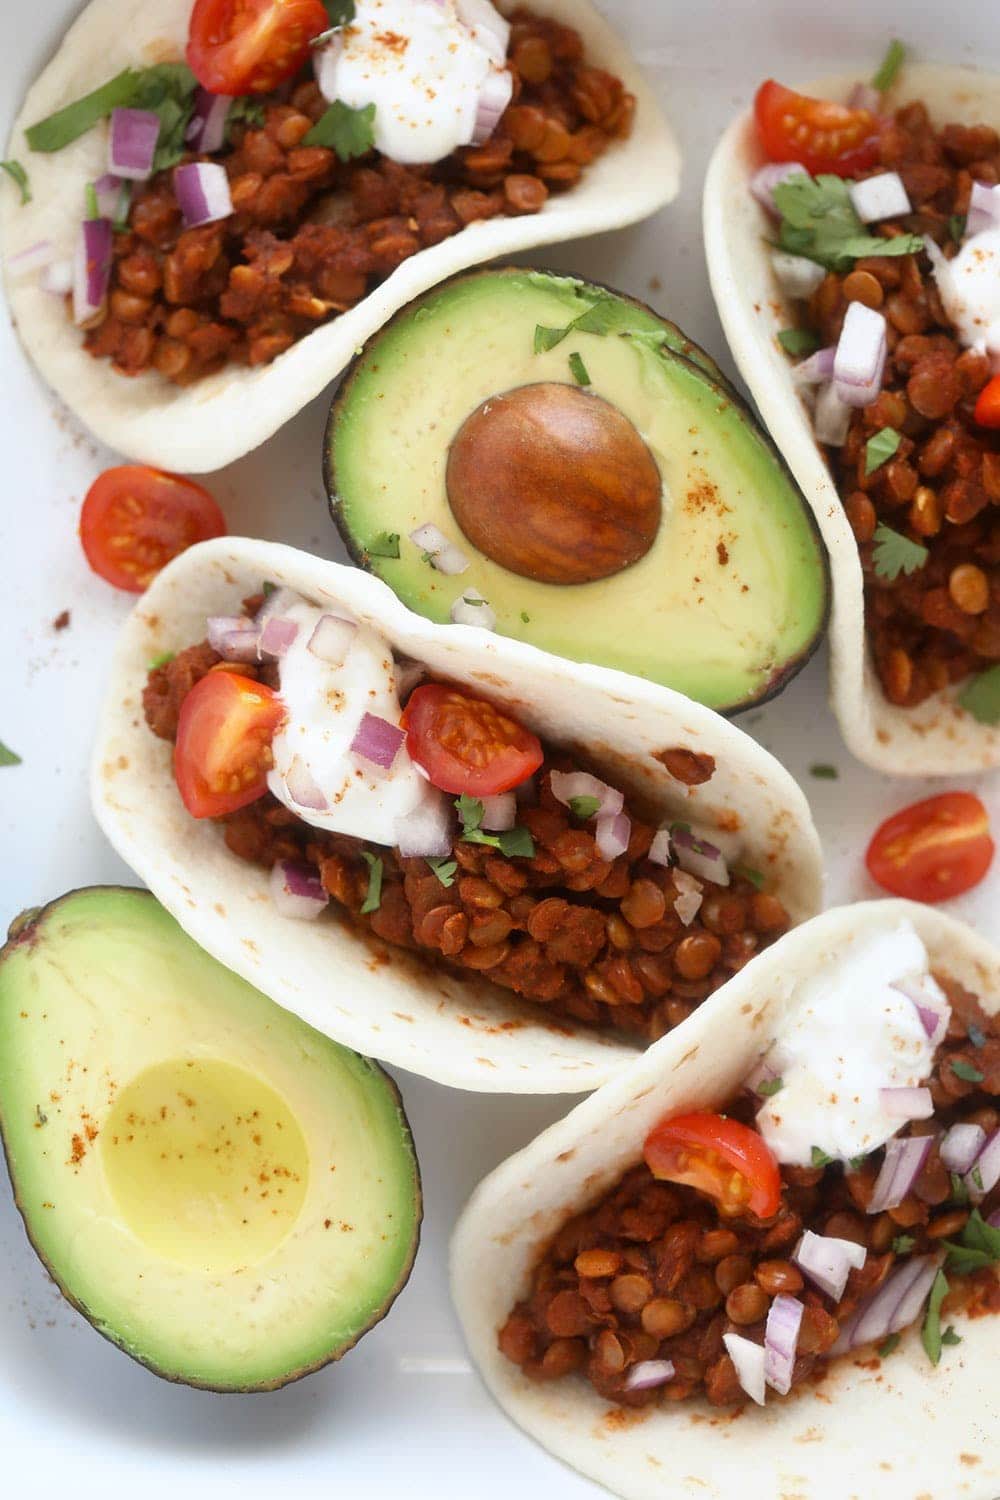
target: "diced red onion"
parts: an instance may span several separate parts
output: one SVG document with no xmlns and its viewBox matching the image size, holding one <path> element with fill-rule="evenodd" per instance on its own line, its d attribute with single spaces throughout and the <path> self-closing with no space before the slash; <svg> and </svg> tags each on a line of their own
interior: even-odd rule
<svg viewBox="0 0 1000 1500">
<path fill-rule="evenodd" d="M 1000 1178 L 1000 1130 L 995 1130 L 965 1176 L 964 1180 L 971 1197 L 978 1202 L 995 1187 Z"/>
<path fill-rule="evenodd" d="M 804 1305 L 797 1299 L 781 1292 L 773 1300 L 766 1320 L 764 1345 L 765 1355 L 764 1366 L 766 1382 L 780 1394 L 787 1394 L 791 1387 L 798 1340 Z"/>
<path fill-rule="evenodd" d="M 792 1257 L 807 1277 L 836 1302 L 840 1302 L 852 1267 L 859 1269 L 865 1264 L 867 1254 L 865 1247 L 846 1239 L 817 1234 L 806 1229 Z"/>
<path fill-rule="evenodd" d="M 292 861 L 279 861 L 272 867 L 269 883 L 272 900 L 279 915 L 286 918 L 305 920 L 314 920 L 330 902 L 315 866 Z"/>
<path fill-rule="evenodd" d="M 266 619 L 260 634 L 258 646 L 259 657 L 279 658 L 285 655 L 298 636 L 299 626 L 295 621 L 275 615 Z"/>
<path fill-rule="evenodd" d="M 848 107 L 852 109 L 863 109 L 874 115 L 879 114 L 882 108 L 882 94 L 872 85 L 865 82 L 859 82 L 852 89 L 847 101 Z"/>
<path fill-rule="evenodd" d="M 834 384 L 838 396 L 850 407 L 863 407 L 870 405 L 880 393 L 888 347 L 886 322 L 883 314 L 858 302 L 848 304 L 834 362 Z"/>
<path fill-rule="evenodd" d="M 861 1306 L 841 1329 L 839 1337 L 830 1350 L 829 1355 L 836 1355 L 870 1342 L 883 1339 L 893 1332 L 900 1332 L 915 1321 L 931 1288 L 940 1263 L 940 1257 L 914 1257 L 895 1267 L 886 1280 Z"/>
<path fill-rule="evenodd" d="M 676 827 L 671 830 L 671 837 L 677 860 L 682 869 L 691 874 L 710 881 L 720 886 L 729 886 L 729 874 L 726 862 L 719 848 L 694 831 Z"/>
<path fill-rule="evenodd" d="M 403 729 L 378 716 L 365 712 L 350 747 L 353 753 L 385 769 L 390 769 L 406 737 Z"/>
<path fill-rule="evenodd" d="M 847 438 L 851 418 L 852 408 L 840 398 L 832 381 L 829 384 L 822 386 L 817 396 L 813 419 L 814 432 L 818 441 L 829 446 L 841 447 Z"/>
<path fill-rule="evenodd" d="M 808 299 L 826 277 L 825 268 L 805 257 L 780 250 L 772 250 L 771 259 L 776 278 L 783 291 L 792 298 L 802 300 Z"/>
<path fill-rule="evenodd" d="M 109 148 L 109 169 L 119 177 L 134 180 L 146 180 L 152 175 L 153 165 L 161 124 L 159 116 L 153 111 L 119 107 L 112 110 L 110 121 Z"/>
<path fill-rule="evenodd" d="M 933 1135 L 892 1138 L 887 1144 L 883 1163 L 875 1182 L 872 1196 L 867 1207 L 867 1213 L 876 1214 L 898 1206 L 910 1191 L 923 1168 L 934 1140 Z"/>
<path fill-rule="evenodd" d="M 766 1395 L 765 1367 L 766 1353 L 765 1347 L 753 1342 L 742 1335 L 730 1332 L 723 1335 L 723 1342 L 732 1361 L 741 1387 L 750 1398 L 762 1407 L 765 1403 Z"/>
<path fill-rule="evenodd" d="M 283 616 L 288 614 L 290 610 L 303 603 L 302 597 L 293 590 L 286 587 L 280 587 L 271 591 L 264 599 L 262 604 L 255 617 L 256 624 L 262 628 L 266 620 L 274 616 Z"/>
<path fill-rule="evenodd" d="M 497 623 L 497 615 L 479 591 L 470 587 L 463 594 L 459 595 L 451 606 L 450 617 L 453 623 L 478 626 L 487 630 L 494 630 Z"/>
<path fill-rule="evenodd" d="M 113 233 L 111 222 L 105 218 L 86 219 L 81 226 L 74 261 L 73 292 L 73 318 L 78 327 L 86 325 L 101 311 L 109 286 L 112 258 Z"/>
<path fill-rule="evenodd" d="M 131 185 L 121 177 L 109 172 L 104 174 L 92 184 L 97 205 L 98 216 L 107 218 L 115 222 L 124 219 L 128 211 L 131 191 Z"/>
<path fill-rule="evenodd" d="M 290 798 L 298 806 L 313 811 L 325 811 L 328 806 L 327 800 L 302 757 L 296 754 L 292 759 L 284 779 L 284 783 Z"/>
<path fill-rule="evenodd" d="M 226 125 L 232 101 L 230 96 L 214 95 L 200 86 L 195 95 L 193 112 L 185 133 L 185 139 L 193 152 L 210 154 L 221 149 L 225 141 Z"/>
<path fill-rule="evenodd" d="M 793 380 L 798 385 L 820 384 L 831 380 L 833 376 L 835 353 L 835 346 L 829 346 L 815 352 L 792 367 Z"/>
<path fill-rule="evenodd" d="M 6 262 L 6 270 L 10 276 L 18 278 L 32 274 L 50 265 L 55 255 L 55 245 L 50 239 L 43 239 L 9 257 Z"/>
<path fill-rule="evenodd" d="M 229 182 L 225 169 L 221 164 L 210 162 L 196 162 L 181 165 L 175 168 L 173 176 L 174 191 L 184 219 L 185 226 L 191 228 L 226 218 L 233 213 Z"/>
<path fill-rule="evenodd" d="M 930 1089 L 926 1087 L 889 1087 L 879 1089 L 880 1103 L 883 1113 L 891 1117 L 910 1120 L 931 1118 L 935 1111 Z"/>
<path fill-rule="evenodd" d="M 972 1123 L 961 1123 L 952 1126 L 945 1134 L 940 1142 L 939 1153 L 943 1164 L 948 1171 L 963 1175 L 973 1166 L 980 1154 L 986 1141 L 986 1133 L 980 1125 Z"/>
<path fill-rule="evenodd" d="M 437 571 L 448 576 L 454 576 L 467 570 L 469 561 L 465 554 L 433 523 L 424 523 L 409 533 L 410 539 L 425 552 L 429 554 L 432 564 Z"/>
<path fill-rule="evenodd" d="M 50 294 L 58 296 L 65 296 L 71 292 L 73 287 L 73 261 L 64 259 L 55 261 L 43 268 L 39 278 L 39 284 L 44 291 Z"/>
<path fill-rule="evenodd" d="M 858 218 L 865 224 L 907 215 L 913 211 L 901 177 L 896 171 L 888 171 L 851 183 L 849 187 L 849 195 Z"/>
<path fill-rule="evenodd" d="M 260 633 L 256 623 L 244 617 L 232 617 L 221 616 L 207 618 L 207 642 L 224 660 L 232 662 L 250 662 L 259 660 L 258 649 Z"/>
<path fill-rule="evenodd" d="M 972 186 L 963 239 L 967 240 L 984 231 L 997 228 L 1000 223 L 1000 186 L 975 181 Z"/>
<path fill-rule="evenodd" d="M 660 828 L 654 836 L 647 857 L 653 863 L 663 867 L 669 867 L 672 862 L 672 846 L 669 828 Z"/>
<path fill-rule="evenodd" d="M 472 139 L 472 145 L 482 145 L 493 135 L 503 114 L 511 100 L 513 92 L 513 76 L 507 69 L 493 68 L 485 78 L 479 92 Z"/>
<path fill-rule="evenodd" d="M 499 65 L 505 64 L 510 35 L 510 25 L 488 0 L 457 0 L 456 11 L 458 18 L 472 33 L 479 46 Z"/>
<path fill-rule="evenodd" d="M 793 176 L 806 173 L 806 169 L 802 164 L 794 162 L 776 163 L 770 162 L 756 172 L 750 182 L 750 191 L 766 210 L 774 216 L 778 216 L 773 194 L 776 186 Z"/>
<path fill-rule="evenodd" d="M 445 857 L 451 852 L 453 845 L 453 823 L 451 802 L 442 793 L 429 793 L 414 811 L 396 821 L 394 833 L 396 847 L 402 857 Z"/>
<path fill-rule="evenodd" d="M 674 910 L 677 916 L 685 926 L 690 925 L 699 911 L 703 901 L 702 888 L 695 878 L 682 869 L 677 867 L 673 875 L 674 883 L 678 890 L 678 894 L 674 900 Z"/>
<path fill-rule="evenodd" d="M 334 615 L 324 614 L 317 623 L 307 645 L 307 650 L 317 658 L 332 666 L 341 666 L 345 661 L 357 630 L 357 625 L 353 622 Z"/>
<path fill-rule="evenodd" d="M 599 817 L 616 815 L 622 812 L 624 804 L 624 794 L 587 772 L 561 772 L 553 769 L 550 773 L 550 788 L 553 796 L 564 805 L 569 806 L 572 799 L 579 797 L 596 797 L 599 803 L 595 816 Z"/>
<path fill-rule="evenodd" d="M 517 800 L 513 791 L 482 797 L 483 813 L 481 825 L 487 831 L 497 832 L 511 829 L 515 826 L 517 811 Z"/>
<path fill-rule="evenodd" d="M 629 1391 L 640 1391 L 656 1388 L 674 1379 L 675 1367 L 671 1360 L 646 1360 L 639 1362 L 630 1369 L 625 1381 L 625 1389 Z"/>
<path fill-rule="evenodd" d="M 597 849 L 603 860 L 613 860 L 624 854 L 627 850 L 631 833 L 631 821 L 625 813 L 598 816 L 595 827 L 595 840 Z"/>
<path fill-rule="evenodd" d="M 943 997 L 929 988 L 929 976 L 918 978 L 906 978 L 892 982 L 892 987 L 905 995 L 915 1007 L 932 1047 L 937 1047 L 947 1030 L 951 1014 L 951 1007 Z"/>
</svg>

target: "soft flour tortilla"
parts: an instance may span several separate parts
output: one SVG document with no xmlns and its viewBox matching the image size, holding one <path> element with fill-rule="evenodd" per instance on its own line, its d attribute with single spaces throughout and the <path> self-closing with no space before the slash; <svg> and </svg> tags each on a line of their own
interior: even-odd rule
<svg viewBox="0 0 1000 1500">
<path fill-rule="evenodd" d="M 628 1500 L 843 1500 L 878 1494 L 882 1500 L 990 1500 L 1000 1492 L 1000 1393 L 996 1377 L 996 1321 L 954 1318 L 963 1341 L 932 1368 L 916 1336 L 909 1332 L 890 1361 L 871 1370 L 849 1356 L 838 1362 L 820 1388 L 744 1410 L 738 1419 L 701 1401 L 631 1413 L 609 1404 L 580 1376 L 540 1385 L 529 1380 L 497 1349 L 497 1332 L 529 1284 L 530 1272 L 546 1244 L 565 1219 L 605 1193 L 640 1158 L 644 1136 L 663 1115 L 725 1105 L 772 1042 L 782 1010 L 793 1003 L 796 982 L 834 962 L 851 943 L 909 918 L 925 942 L 933 965 L 979 994 L 988 1012 L 1000 1005 L 1000 952 L 953 919 L 925 906 L 889 901 L 835 909 L 797 929 L 750 963 L 677 1031 L 662 1039 L 611 1082 L 494 1171 L 476 1190 L 456 1229 L 452 1246 L 452 1290 L 469 1349 L 488 1387 L 508 1415 L 555 1455 Z"/>
<path fill-rule="evenodd" d="M 773 239 L 774 223 L 749 192 L 749 182 L 763 160 L 750 112 L 732 123 L 713 154 L 705 185 L 703 206 L 706 255 L 714 297 L 733 356 L 772 435 L 814 511 L 831 558 L 834 598 L 830 634 L 832 705 L 848 748 L 864 763 L 897 775 L 967 774 L 1000 765 L 1000 728 L 982 725 L 958 706 L 954 691 L 936 695 L 914 709 L 897 708 L 886 700 L 869 657 L 864 628 L 863 581 L 857 545 L 833 480 L 813 435 L 810 417 L 793 383 L 791 362 L 775 340 L 778 331 L 799 319 L 802 305 L 791 302 L 779 288 L 771 266 L 769 239 Z M 935 122 L 977 122 L 996 119 L 1000 80 L 957 68 L 906 66 L 888 97 L 890 109 L 908 100 L 924 100 Z M 844 100 L 857 80 L 854 75 L 821 80 L 805 92 Z"/>
<path fill-rule="evenodd" d="M 171 773 L 171 746 L 150 733 L 139 702 L 151 658 L 204 639 L 206 616 L 236 612 L 265 579 L 289 586 L 313 601 L 346 608 L 432 672 L 500 701 L 549 741 L 587 752 L 612 782 L 632 791 L 657 815 L 688 818 L 744 845 L 746 862 L 768 873 L 795 921 L 820 909 L 822 856 L 803 793 L 773 757 L 729 722 L 670 690 L 611 670 L 571 663 L 475 627 L 434 625 L 406 610 L 381 580 L 278 544 L 223 538 L 186 551 L 156 579 L 125 626 L 117 651 L 94 759 L 93 798 L 97 818 L 119 852 L 196 941 L 281 1004 L 346 1045 L 447 1084 L 482 1091 L 557 1093 L 594 1089 L 636 1056 L 636 1047 L 566 1023 L 548 1024 L 542 1007 L 526 1004 L 482 979 L 458 978 L 369 939 L 331 916 L 310 924 L 279 918 L 269 898 L 267 874 L 230 854 L 217 825 L 194 819 L 184 810 Z M 655 754 L 679 745 L 714 755 L 718 766 L 710 782 L 688 789 L 672 778 Z"/>
<path fill-rule="evenodd" d="M 223 467 L 263 442 L 339 374 L 359 347 L 398 309 L 413 297 L 468 266 L 537 246 L 617 228 L 648 216 L 677 196 L 681 156 L 672 132 L 629 52 L 587 0 L 536 0 L 535 11 L 571 24 L 581 33 L 590 59 L 622 78 L 638 100 L 633 134 L 588 168 L 577 188 L 551 199 L 540 214 L 480 222 L 407 260 L 359 305 L 308 335 L 269 365 L 254 369 L 234 364 L 187 388 L 176 387 L 152 371 L 132 380 L 87 353 L 62 300 L 43 292 L 34 276 L 7 279 L 7 298 L 23 344 L 45 379 L 98 438 L 131 458 L 175 470 L 201 472 Z M 126 68 L 183 58 L 192 0 L 91 0 L 28 95 L 5 154 L 21 161 L 29 172 L 34 201 L 22 207 L 10 186 L 1 196 L 0 221 L 5 259 L 45 238 L 69 256 L 84 210 L 84 185 L 106 171 L 107 128 L 99 126 L 62 151 L 48 155 L 29 151 L 23 130 Z M 501 0 L 500 10 L 512 10 L 514 0 Z"/>
</svg>

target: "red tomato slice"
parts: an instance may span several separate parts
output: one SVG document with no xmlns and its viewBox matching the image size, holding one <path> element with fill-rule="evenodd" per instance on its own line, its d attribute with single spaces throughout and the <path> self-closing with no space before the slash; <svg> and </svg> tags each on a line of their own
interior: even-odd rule
<svg viewBox="0 0 1000 1500">
<path fill-rule="evenodd" d="M 776 162 L 793 161 L 801 163 L 811 174 L 827 172 L 847 178 L 875 165 L 879 159 L 878 122 L 870 112 L 799 94 L 771 79 L 759 87 L 755 100 L 754 110 L 758 136 L 769 159 Z"/>
<path fill-rule="evenodd" d="M 778 1162 L 762 1137 L 754 1129 L 715 1113 L 693 1113 L 660 1122 L 647 1137 L 644 1147 L 644 1159 L 654 1177 L 690 1186 L 715 1200 L 724 1216 L 738 1216 L 750 1212 L 763 1220 L 774 1215 L 780 1206 L 781 1184 Z"/>
<path fill-rule="evenodd" d="M 978 796 L 964 792 L 948 792 L 925 799 L 897 812 L 878 827 L 864 858 L 871 877 L 884 889 L 898 896 L 927 903 L 939 902 L 961 894 L 977 885 L 988 871 L 995 851 L 987 811 Z"/>
<path fill-rule="evenodd" d="M 271 742 L 286 713 L 281 700 L 272 689 L 232 670 L 212 670 L 194 686 L 181 705 L 174 756 L 175 778 L 187 811 L 196 818 L 215 817 L 234 811 L 261 797 L 266 790 L 266 775 L 272 764 Z"/>
<path fill-rule="evenodd" d="M 481 797 L 499 794 L 524 782 L 543 762 L 543 749 L 537 737 L 489 702 L 444 685 L 430 684 L 415 688 L 400 721 L 407 732 L 407 749 L 412 759 L 425 770 L 432 784 L 447 792 Z"/>
<path fill-rule="evenodd" d="M 308 58 L 310 40 L 331 25 L 322 0 L 196 0 L 190 19 L 186 59 L 197 79 L 210 93 L 236 95 L 267 93 L 298 72 Z"/>
<path fill-rule="evenodd" d="M 1000 376 L 994 376 L 981 391 L 977 399 L 974 410 L 974 417 L 977 424 L 990 429 L 1000 429 Z"/>
<path fill-rule="evenodd" d="M 227 534 L 227 523 L 218 505 L 209 492 L 193 481 L 140 465 L 124 465 L 105 470 L 91 485 L 82 507 L 79 530 L 82 545 L 91 569 L 117 588 L 141 593 L 168 562 L 196 542 Z"/>
</svg>

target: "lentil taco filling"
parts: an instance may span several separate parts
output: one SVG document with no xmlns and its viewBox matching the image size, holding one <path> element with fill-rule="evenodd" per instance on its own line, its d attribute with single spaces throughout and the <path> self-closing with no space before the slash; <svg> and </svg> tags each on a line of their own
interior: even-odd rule
<svg viewBox="0 0 1000 1500">
<path fill-rule="evenodd" d="M 154 733 L 175 743 L 174 771 L 186 808 L 196 816 L 218 817 L 233 855 L 272 871 L 272 894 L 282 915 L 315 918 L 332 899 L 343 919 L 391 944 L 420 952 L 455 971 L 481 974 L 560 1020 L 609 1028 L 651 1041 L 670 1029 L 790 925 L 788 911 L 760 872 L 726 860 L 719 848 L 686 822 L 659 829 L 615 789 L 484 699 L 425 677 L 416 664 L 396 661 L 376 632 L 322 611 L 284 589 L 245 601 L 246 616 L 210 620 L 208 639 L 151 668 L 144 693 L 145 718 Z M 715 771 L 713 758 L 677 747 L 664 760 L 680 787 L 705 782 Z"/>
</svg>

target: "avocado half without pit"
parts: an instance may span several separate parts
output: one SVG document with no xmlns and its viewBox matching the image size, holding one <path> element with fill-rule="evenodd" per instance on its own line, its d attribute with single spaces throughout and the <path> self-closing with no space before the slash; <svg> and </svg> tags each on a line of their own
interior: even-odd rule
<svg viewBox="0 0 1000 1500">
<path fill-rule="evenodd" d="M 316 1032 L 202 952 L 149 893 L 116 887 L 75 891 L 15 923 L 0 959 L 0 1129 L 16 1198 L 29 1238 L 59 1288 L 102 1335 L 165 1378 L 222 1391 L 273 1390 L 338 1358 L 384 1316 L 409 1276 L 419 1237 L 422 1196 L 413 1145 L 397 1090 L 383 1070 Z"/>
<path fill-rule="evenodd" d="M 483 597 L 496 616 L 496 630 L 565 657 L 617 668 L 668 685 L 720 711 L 736 711 L 773 695 L 805 664 L 823 634 L 829 607 L 828 566 L 814 519 L 780 457 L 715 363 L 674 325 L 637 301 L 602 287 L 549 273 L 510 268 L 463 275 L 404 307 L 359 353 L 337 393 L 328 424 L 325 467 L 332 514 L 353 557 L 385 580 L 407 606 L 433 620 L 447 623 L 458 600 Z M 440 570 L 432 547 L 411 537 L 428 524 L 447 539 L 449 567 L 468 562 L 462 572 Z"/>
</svg>

